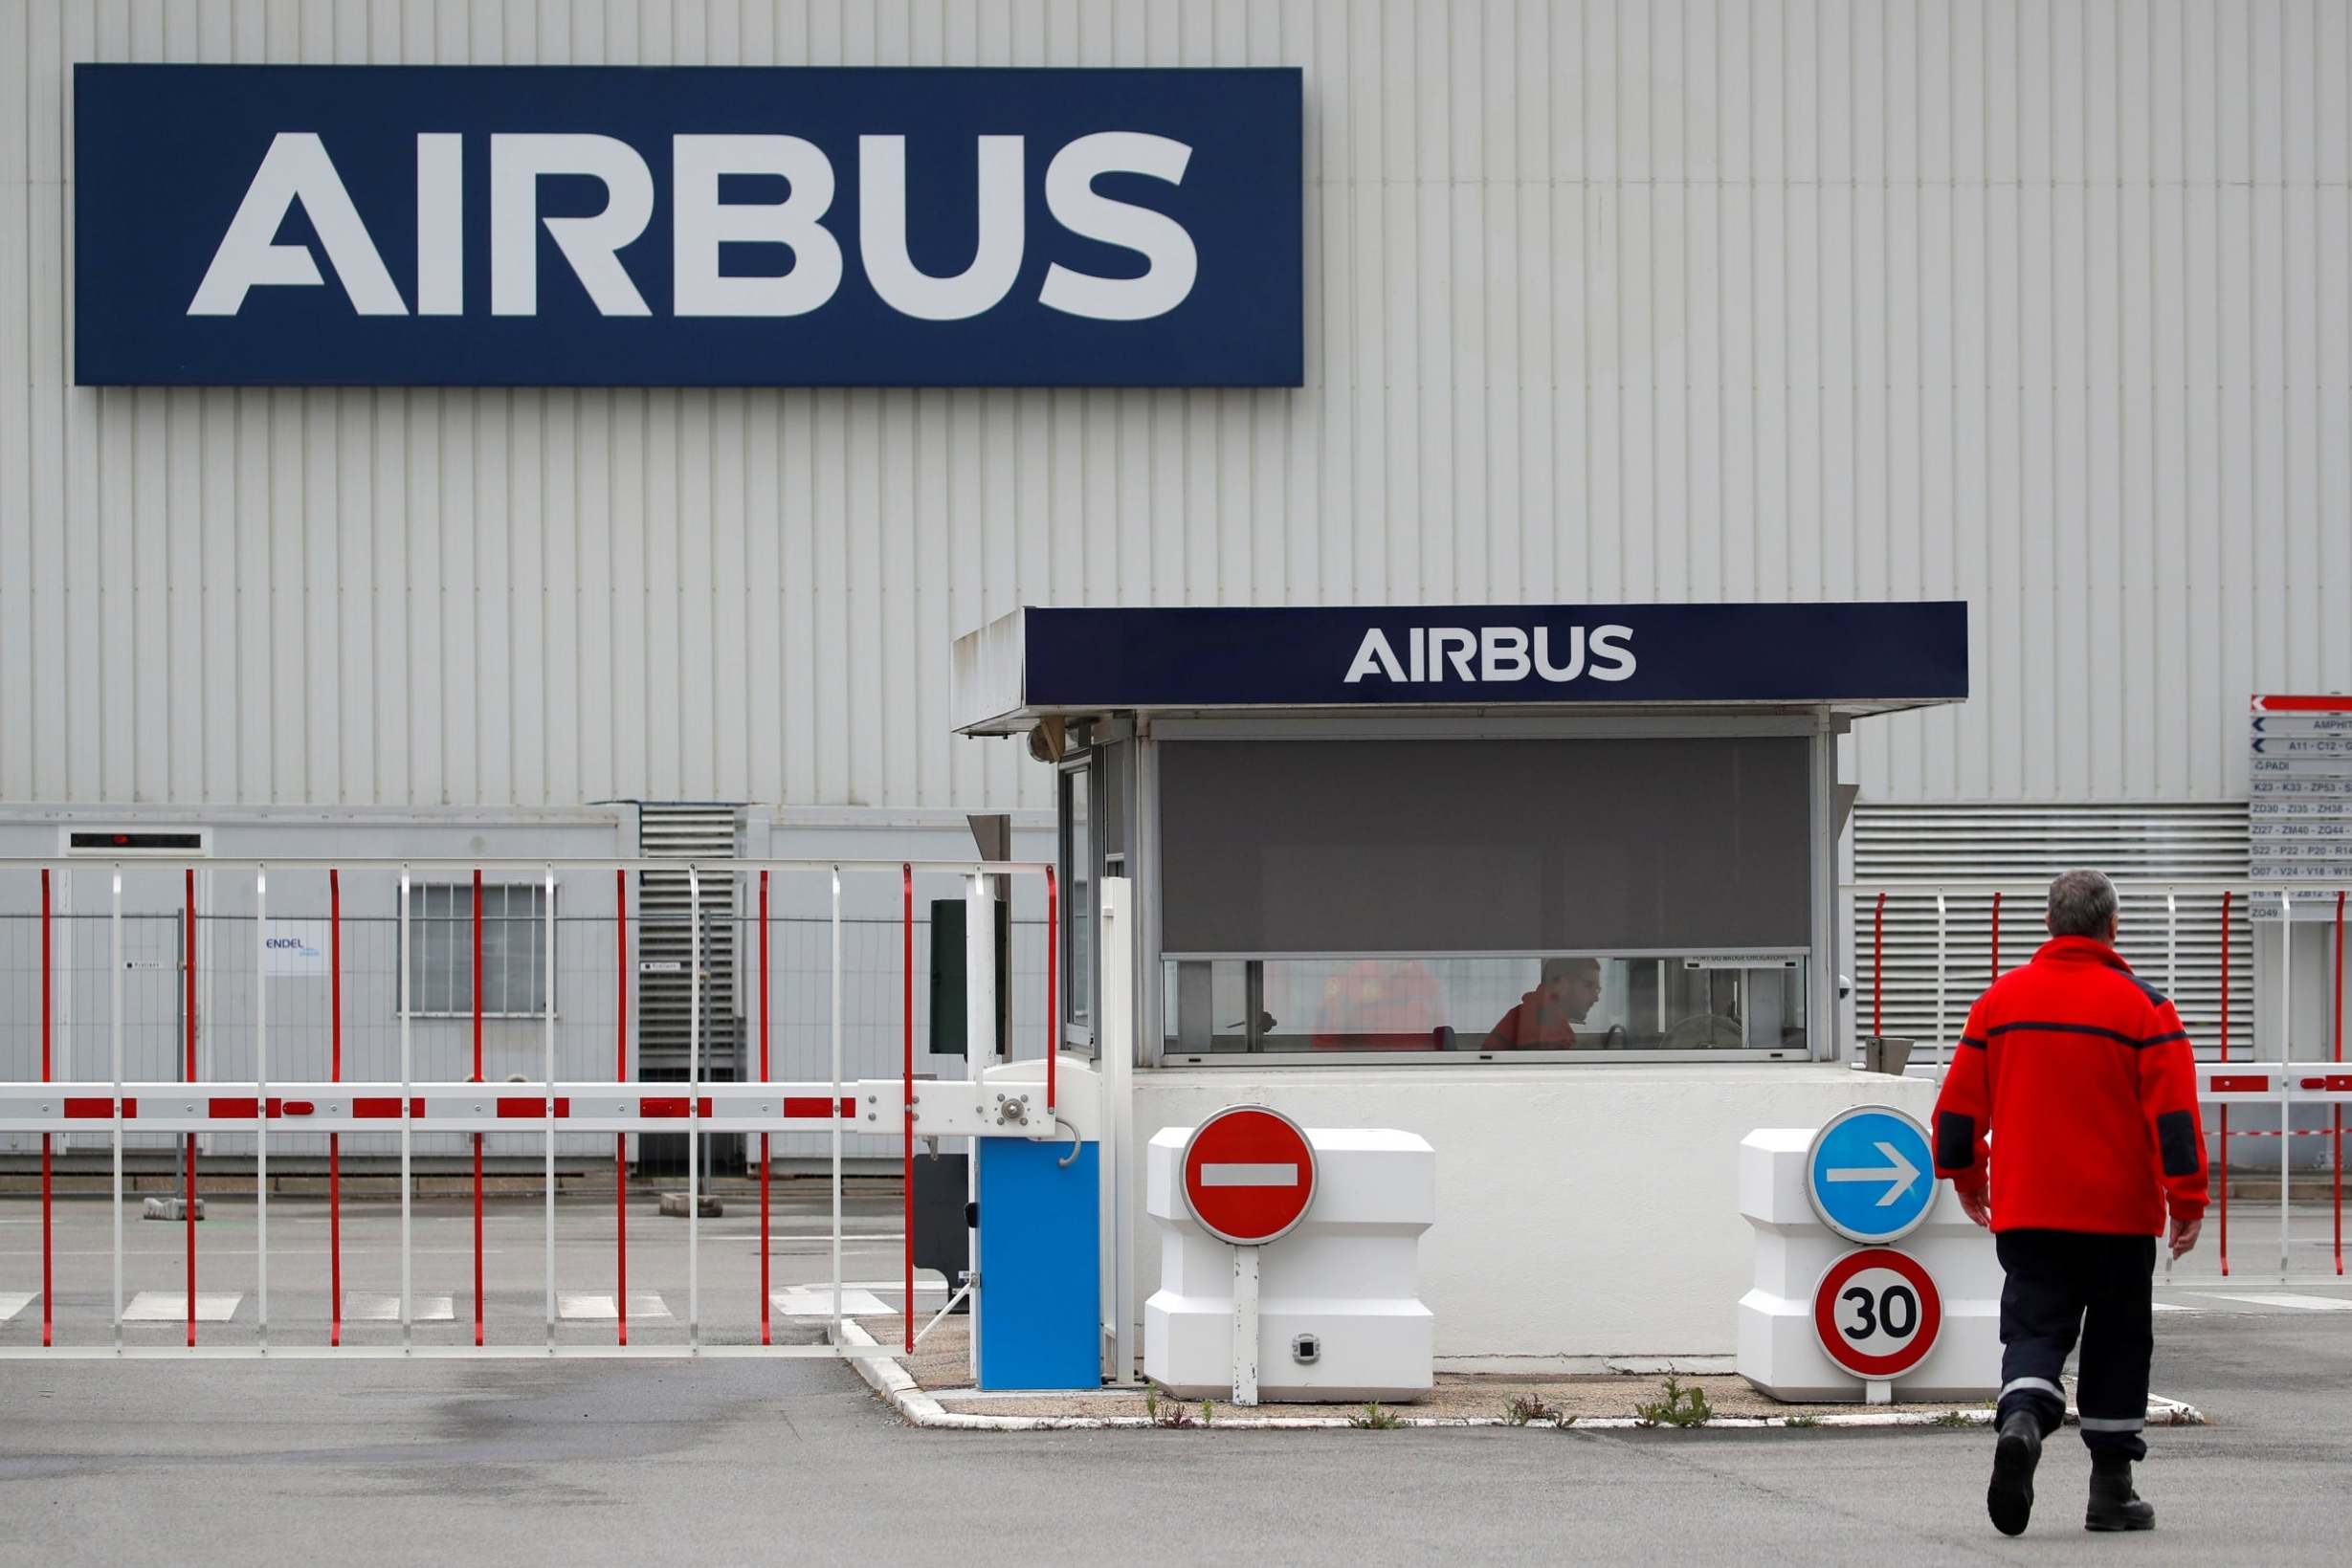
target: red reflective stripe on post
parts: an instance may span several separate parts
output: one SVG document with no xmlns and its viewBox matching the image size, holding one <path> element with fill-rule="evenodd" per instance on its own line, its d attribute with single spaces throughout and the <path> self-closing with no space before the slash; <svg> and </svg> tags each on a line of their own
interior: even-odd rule
<svg viewBox="0 0 2352 1568">
<path fill-rule="evenodd" d="M 770 1066 L 769 981 L 770 946 L 769 918 L 769 872 L 762 870 L 759 880 L 759 940 L 758 947 L 760 1081 L 768 1082 Z M 769 1241 L 770 1224 L 770 1137 L 764 1132 L 761 1136 L 760 1236 L 760 1284 L 761 1343 L 771 1344 L 771 1318 Z"/>
<path fill-rule="evenodd" d="M 43 868 L 40 874 L 41 1039 L 41 1079 L 45 1084 L 52 1080 L 53 999 L 52 950 L 52 888 L 50 869 Z M 45 1132 L 41 1135 L 42 1250 L 42 1342 L 45 1348 L 52 1344 L 54 1317 L 52 1137 Z"/>
<path fill-rule="evenodd" d="M 540 1119 L 548 1116 L 548 1100 L 544 1097 L 521 1097 L 501 1096 L 496 1102 L 495 1116 L 500 1119 Z M 553 1101 L 553 1116 L 558 1119 L 568 1117 L 570 1102 L 568 1096 L 556 1096 Z"/>
<path fill-rule="evenodd" d="M 782 1103 L 782 1115 L 788 1118 L 829 1118 L 837 1113 L 834 1104 L 829 1097 L 811 1096 L 787 1096 Z M 854 1115 L 854 1097 L 844 1096 L 838 1101 L 837 1114 L 844 1120 Z"/>
<path fill-rule="evenodd" d="M 639 1101 L 639 1115 L 646 1118 L 683 1118 L 689 1115 L 688 1101 L 685 1096 L 659 1096 L 655 1097 L 641 1097 Z M 714 1114 L 712 1096 L 705 1095 L 697 1097 L 695 1115 L 708 1118 Z"/>
<path fill-rule="evenodd" d="M 207 1115 L 213 1119 L 226 1119 L 261 1118 L 262 1103 L 257 1097 L 247 1096 L 243 1097 L 209 1097 L 207 1101 Z"/>
<path fill-rule="evenodd" d="M 2230 1131 L 2228 1105 L 2219 1107 L 2219 1161 L 2217 1204 L 2218 1225 L 2218 1259 L 2221 1275 L 2229 1275 L 2229 1205 L 2228 1159 Z M 2229 1061 L 2230 980 L 2230 917 L 2234 893 L 2225 890 L 2222 907 L 2219 1060 L 2226 1065 Z"/>
<path fill-rule="evenodd" d="M 1887 894 L 1881 891 L 1876 896 L 1874 918 L 1874 1037 L 1883 1037 L 1883 919 Z"/>
<path fill-rule="evenodd" d="M 396 1119 L 402 1115 L 401 1102 L 397 1096 L 355 1096 L 351 1103 L 351 1115 L 355 1119 Z M 423 1100 L 421 1096 L 413 1100 L 413 1115 L 422 1116 L 423 1112 Z"/>
<path fill-rule="evenodd" d="M 911 1353 L 915 1347 L 912 1242 L 913 1225 L 912 1179 L 915 1115 L 913 1105 L 913 961 L 914 936 L 911 865 L 902 864 L 902 1037 L 903 1041 L 902 1099 L 902 1252 L 904 1295 L 902 1301 L 905 1350 Z"/>
<path fill-rule="evenodd" d="M 67 1097 L 63 1102 L 63 1114 L 66 1119 L 111 1119 L 114 1115 L 114 1102 L 110 1097 Z M 137 1102 L 134 1098 L 122 1101 L 124 1117 L 135 1117 Z"/>
<path fill-rule="evenodd" d="M 342 1060 L 342 982 L 339 870 L 330 869 L 330 1027 L 331 1048 L 330 1081 L 340 1082 Z M 329 1147 L 330 1208 L 330 1346 L 340 1346 L 342 1325 L 342 1305 L 340 1226 L 340 1133 L 330 1133 Z M 307 1104 L 301 1114 L 310 1114 Z"/>
<path fill-rule="evenodd" d="M 1049 865 L 1045 871 L 1045 886 L 1048 902 L 1048 945 L 1046 959 L 1046 1011 L 1048 1029 L 1047 1080 L 1047 1109 L 1050 1115 L 1056 1106 L 1056 1071 L 1061 1026 L 1058 1019 L 1056 986 L 1058 894 L 1054 870 Z"/>
<path fill-rule="evenodd" d="M 482 1083 L 482 1027 L 483 1006 L 482 958 L 482 872 L 477 867 L 472 873 L 472 939 L 473 976 L 472 998 L 473 1067 L 472 1082 Z M 474 1249 L 474 1339 L 477 1348 L 483 1344 L 484 1232 L 483 1227 L 483 1142 L 481 1133 L 472 1134 Z"/>
<path fill-rule="evenodd" d="M 2268 1093 L 2270 1086 L 2270 1076 L 2261 1074 L 2236 1074 L 2232 1075 L 2215 1075 L 2209 1081 L 2211 1093 Z"/>
<path fill-rule="evenodd" d="M 184 891 L 185 958 L 185 1009 L 186 1055 L 184 1082 L 193 1083 L 196 1073 L 196 988 L 197 935 L 193 869 L 186 870 Z M 189 1348 L 196 1343 L 195 1314 L 196 1273 L 195 1240 L 196 1184 L 196 1159 L 195 1135 L 184 1135 L 186 1179 L 184 1206 L 186 1271 L 186 1336 Z"/>
<path fill-rule="evenodd" d="M 2336 888 L 2336 1061 L 2345 1059 L 2345 891 Z M 2339 1104 L 2336 1108 L 2336 1272 L 2345 1271 L 2345 1108 Z M 2336 1079 L 2328 1079 L 2328 1089 L 2336 1089 Z"/>
<path fill-rule="evenodd" d="M 616 899 L 616 969 L 618 995 L 616 1017 L 616 1081 L 628 1080 L 627 1052 L 629 1004 L 626 871 L 614 870 Z M 616 1179 L 616 1284 L 617 1344 L 627 1345 L 627 1319 L 626 1261 L 627 1249 L 626 1206 L 628 1183 L 626 1158 L 627 1134 L 615 1134 Z"/>
</svg>

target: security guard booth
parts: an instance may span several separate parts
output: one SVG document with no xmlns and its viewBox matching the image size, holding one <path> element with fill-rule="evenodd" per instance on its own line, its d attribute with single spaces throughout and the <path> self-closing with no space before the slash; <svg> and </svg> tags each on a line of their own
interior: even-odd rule
<svg viewBox="0 0 2352 1568">
<path fill-rule="evenodd" d="M 1134 1006 L 1133 1061 L 1102 1064 L 1132 1133 L 1117 1145 L 1113 1279 L 1129 1299 L 1107 1326 L 1114 1373 L 1133 1368 L 1132 1333 L 1157 1260 L 1138 1255 L 1143 1150 L 1154 1133 L 1241 1100 L 1269 1104 L 1309 1126 L 1389 1127 L 1419 1133 L 1437 1152 L 1439 1215 L 1422 1253 L 1442 1365 L 1508 1367 L 1624 1355 L 1727 1355 L 1750 1242 L 1734 1189 L 1739 1140 L 1756 1125 L 1808 1125 L 1873 1098 L 1925 1111 L 1929 1085 L 1853 1071 L 1837 1032 L 1837 740 L 1854 719 L 1966 698 L 1969 666 L 1965 604 L 1892 603 L 1018 610 L 957 641 L 953 692 L 962 734 L 1019 738 L 1057 773 L 1065 1050 L 1098 1055 L 1106 963 Z M 1114 878 L 1133 914 L 1106 951 L 1098 894 Z"/>
</svg>

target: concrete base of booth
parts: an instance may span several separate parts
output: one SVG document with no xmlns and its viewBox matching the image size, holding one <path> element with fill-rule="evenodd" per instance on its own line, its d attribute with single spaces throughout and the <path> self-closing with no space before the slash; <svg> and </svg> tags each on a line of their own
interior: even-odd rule
<svg viewBox="0 0 2352 1568">
<path fill-rule="evenodd" d="M 1736 1305 L 1751 1284 L 1752 1228 L 1740 1213 L 1740 1142 L 1756 1126 L 1813 1126 L 1851 1105 L 1884 1102 L 1927 1118 L 1935 1085 L 1814 1064 L 1579 1064 L 1542 1068 L 1419 1066 L 1377 1069 L 1295 1066 L 1143 1070 L 1135 1072 L 1131 1186 L 1135 1236 L 1151 1238 L 1145 1145 L 1162 1127 L 1191 1126 L 1227 1104 L 1264 1103 L 1309 1126 L 1389 1127 L 1420 1134 L 1435 1150 L 1438 1173 L 1436 1221 L 1421 1238 L 1419 1295 L 1434 1314 L 1438 1358 L 1727 1358 L 1737 1350 Z M 1140 1328 L 1145 1300 L 1160 1286 L 1158 1248 L 1137 1245 L 1128 1303 Z"/>
</svg>

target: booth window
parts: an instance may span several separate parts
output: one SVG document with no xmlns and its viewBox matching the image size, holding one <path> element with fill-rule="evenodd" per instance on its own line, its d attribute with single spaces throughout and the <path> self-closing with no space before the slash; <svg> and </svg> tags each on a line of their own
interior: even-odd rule
<svg viewBox="0 0 2352 1568">
<path fill-rule="evenodd" d="M 1084 756 L 1063 765 L 1059 775 L 1061 834 L 1058 870 L 1063 894 L 1060 964 L 1064 980 L 1063 1028 L 1066 1042 L 1082 1048 L 1092 1046 L 1094 979 L 1094 869 L 1090 826 L 1091 767 Z"/>
<path fill-rule="evenodd" d="M 1169 960 L 1164 967 L 1165 1049 L 1174 1058 L 1241 1052 L 1426 1051 L 1499 1052 L 1631 1050 L 1675 1052 L 1737 1049 L 1806 1055 L 1806 960 L 1802 955 L 1618 956 L 1377 956 L 1268 960 Z"/>
<path fill-rule="evenodd" d="M 537 1017 L 546 1012 L 551 980 L 545 965 L 547 894 L 541 883 L 484 884 L 481 916 L 482 1012 L 491 1017 Z M 407 955 L 411 1016 L 471 1016 L 474 1005 L 474 926 L 472 884 L 455 882 L 416 884 L 410 891 Z"/>
<path fill-rule="evenodd" d="M 1167 740 L 1160 747 L 1163 990 L 1166 1052 L 1175 1059 L 1234 1051 L 1752 1051 L 1805 1056 L 1811 937 L 1809 740 L 1800 736 L 1458 740 Z"/>
</svg>

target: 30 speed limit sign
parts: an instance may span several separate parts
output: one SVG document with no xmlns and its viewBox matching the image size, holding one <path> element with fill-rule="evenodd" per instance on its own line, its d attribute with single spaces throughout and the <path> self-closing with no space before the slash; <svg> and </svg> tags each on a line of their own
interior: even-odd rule
<svg viewBox="0 0 2352 1568">
<path fill-rule="evenodd" d="M 1917 1260 L 1894 1248 L 1871 1248 L 1846 1253 L 1831 1264 L 1815 1289 L 1813 1319 L 1822 1347 L 1834 1362 L 1855 1376 L 1874 1380 L 1891 1380 L 1912 1370 L 1931 1350 L 1940 1332 L 1942 1309 L 1934 1280 Z"/>
</svg>

